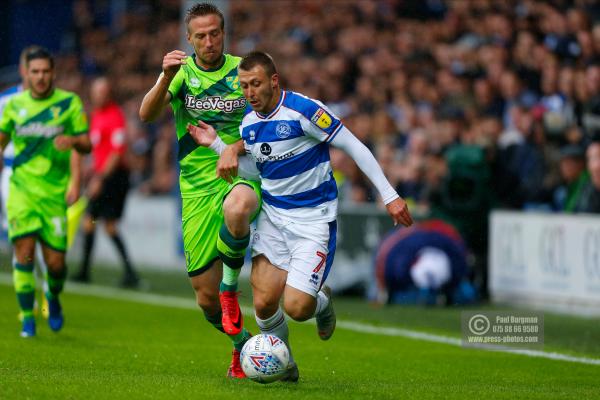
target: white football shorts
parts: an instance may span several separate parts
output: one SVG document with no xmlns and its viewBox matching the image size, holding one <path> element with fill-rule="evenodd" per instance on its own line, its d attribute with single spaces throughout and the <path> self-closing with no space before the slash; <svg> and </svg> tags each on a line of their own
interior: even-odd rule
<svg viewBox="0 0 600 400">
<path fill-rule="evenodd" d="M 315 297 L 325 281 L 331 268 L 336 247 L 337 222 L 305 224 L 301 224 L 285 221 L 273 221 L 265 212 L 261 212 L 257 220 L 257 225 L 251 240 L 252 257 L 262 254 L 276 267 L 288 272 L 286 284 Z"/>
</svg>

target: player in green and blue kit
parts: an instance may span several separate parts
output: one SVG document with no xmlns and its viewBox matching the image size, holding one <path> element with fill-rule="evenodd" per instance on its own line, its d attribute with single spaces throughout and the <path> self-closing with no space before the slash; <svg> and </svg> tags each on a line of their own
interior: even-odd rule
<svg viewBox="0 0 600 400">
<path fill-rule="evenodd" d="M 53 331 L 61 330 L 64 321 L 59 295 L 62 290 L 66 274 L 65 255 L 67 244 L 66 210 L 67 206 L 66 195 L 69 183 L 71 148 L 82 154 L 91 151 L 91 143 L 87 135 L 88 123 L 79 97 L 73 93 L 54 88 L 54 61 L 50 53 L 42 48 L 37 48 L 25 55 L 25 79 L 29 89 L 11 98 L 7 103 L 0 118 L 0 144 L 3 150 L 10 140 L 16 149 L 13 164 L 13 173 L 10 179 L 10 195 L 7 206 L 9 237 L 15 248 L 15 259 L 13 273 L 16 294 L 23 317 L 22 337 L 35 336 L 35 321 L 33 315 L 33 308 L 35 293 L 35 281 L 33 273 L 34 250 L 36 242 L 40 242 L 47 267 L 47 290 L 45 294 L 49 304 L 49 325 Z"/>
<path fill-rule="evenodd" d="M 236 178 L 237 155 L 243 147 L 239 134 L 239 126 L 246 109 L 246 101 L 239 86 L 237 71 L 240 58 L 223 53 L 224 39 L 224 18 L 220 11 L 211 4 L 197 4 L 188 10 L 185 19 L 188 41 L 194 49 L 194 55 L 188 56 L 178 49 L 169 53 L 163 59 L 163 71 L 155 85 L 145 96 L 140 107 L 140 118 L 146 122 L 156 119 L 170 102 L 174 112 L 179 149 L 178 156 L 180 167 L 180 187 L 182 198 L 182 230 L 188 274 L 199 305 L 210 323 L 230 337 L 234 345 L 233 358 L 227 375 L 234 378 L 245 378 L 239 362 L 239 352 L 250 335 L 242 326 L 243 321 L 237 300 L 237 280 L 249 242 L 249 225 L 260 209 L 260 190 L 258 182 Z M 199 119 L 213 125 L 224 142 L 231 145 L 229 153 L 221 156 L 196 144 L 187 131 L 188 124 L 196 124 Z M 218 177 L 218 170 L 228 181 Z"/>
</svg>

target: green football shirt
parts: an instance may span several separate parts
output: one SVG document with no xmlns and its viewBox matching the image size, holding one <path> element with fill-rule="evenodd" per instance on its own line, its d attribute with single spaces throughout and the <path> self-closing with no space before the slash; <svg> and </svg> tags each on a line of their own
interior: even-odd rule
<svg viewBox="0 0 600 400">
<path fill-rule="evenodd" d="M 75 93 L 57 89 L 48 97 L 43 99 L 33 99 L 29 90 L 23 92 L 12 97 L 7 103 L 0 118 L 0 132 L 10 135 L 15 149 L 15 156 L 13 164 L 13 173 L 11 177 L 11 186 L 16 186 L 19 190 L 42 199 L 64 199 L 70 176 L 70 151 L 58 151 L 54 145 L 53 140 L 58 135 L 70 135 L 74 136 L 87 133 L 88 129 L 88 122 L 80 99 Z"/>
<path fill-rule="evenodd" d="M 175 117 L 178 145 L 178 158 L 180 165 L 180 187 L 182 197 L 186 198 L 209 195 L 218 191 L 228 183 L 216 176 L 216 164 L 219 156 L 211 150 L 197 145 L 186 130 L 187 124 L 197 125 L 197 119 L 213 126 L 225 143 L 230 144 L 240 139 L 239 126 L 244 115 L 246 107 L 246 102 L 239 84 L 237 68 L 241 58 L 225 54 L 223 66 L 212 70 L 204 70 L 195 63 L 195 55 L 186 58 L 186 64 L 182 66 L 175 76 L 168 89 L 172 96 L 171 103 Z"/>
</svg>

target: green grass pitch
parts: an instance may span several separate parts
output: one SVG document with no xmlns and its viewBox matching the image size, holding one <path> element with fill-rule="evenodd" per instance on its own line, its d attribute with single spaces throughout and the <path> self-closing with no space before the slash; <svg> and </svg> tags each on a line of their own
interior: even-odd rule
<svg viewBox="0 0 600 400">
<path fill-rule="evenodd" d="M 0 289 L 0 399 L 338 399 L 465 399 L 506 399 L 597 398 L 600 392 L 600 366 L 581 364 L 471 349 L 398 337 L 360 333 L 340 328 L 329 342 L 320 342 L 313 324 L 290 323 L 291 338 L 296 359 L 300 366 L 301 378 L 298 384 L 277 383 L 261 385 L 248 381 L 230 381 L 225 376 L 230 358 L 230 344 L 226 338 L 207 324 L 198 310 L 144 303 L 140 301 L 77 294 L 69 291 L 63 296 L 66 320 L 64 330 L 57 334 L 50 331 L 45 321 L 38 317 L 38 336 L 32 339 L 21 339 L 18 335 L 17 307 L 12 287 L 3 282 Z M 362 315 L 362 321 L 406 328 L 406 325 L 388 320 L 397 310 L 378 320 L 379 311 L 361 314 L 360 308 L 350 301 L 336 301 L 341 318 L 349 320 L 352 315 Z M 430 312 L 432 323 L 422 329 L 452 334 L 444 321 L 454 311 Z M 598 355 L 596 346 L 570 349 L 569 342 L 555 341 L 553 347 L 569 352 L 593 357 Z M 417 310 L 407 309 L 404 319 L 416 326 Z M 253 318 L 246 318 L 246 324 L 253 332 L 257 331 Z M 597 321 L 589 321 L 589 325 L 597 325 Z M 591 334 L 599 332 L 592 327 Z"/>
</svg>

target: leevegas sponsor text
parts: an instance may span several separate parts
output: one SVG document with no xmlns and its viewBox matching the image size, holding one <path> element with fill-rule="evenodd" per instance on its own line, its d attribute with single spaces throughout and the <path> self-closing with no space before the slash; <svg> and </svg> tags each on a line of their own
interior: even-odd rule
<svg viewBox="0 0 600 400">
<path fill-rule="evenodd" d="M 219 96 L 211 96 L 198 99 L 191 95 L 185 95 L 185 106 L 187 109 L 191 109 L 207 111 L 213 110 L 214 111 L 219 110 L 217 111 L 231 112 L 235 110 L 246 108 L 246 98 L 228 99 L 224 99 Z"/>
</svg>

